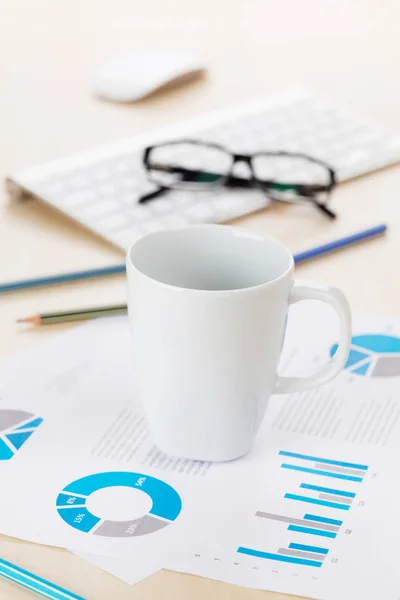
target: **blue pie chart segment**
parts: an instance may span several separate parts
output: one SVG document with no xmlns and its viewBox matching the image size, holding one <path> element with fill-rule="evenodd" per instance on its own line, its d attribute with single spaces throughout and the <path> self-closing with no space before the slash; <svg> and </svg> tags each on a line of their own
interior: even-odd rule
<svg viewBox="0 0 400 600">
<path fill-rule="evenodd" d="M 399 337 L 382 334 L 366 334 L 353 337 L 349 356 L 345 368 L 358 375 L 376 377 L 395 377 L 400 376 L 400 339 Z M 338 345 L 336 344 L 330 348 L 330 355 L 333 356 L 337 352 Z"/>
<path fill-rule="evenodd" d="M 0 409 L 0 461 L 12 459 L 19 449 L 21 448 L 43 421 L 42 417 L 37 417 L 29 412 L 17 409 Z"/>
<path fill-rule="evenodd" d="M 59 506 L 63 507 L 72 506 L 84 506 L 86 502 L 86 498 L 79 497 L 69 494 L 60 493 L 57 498 L 56 505 Z"/>
<path fill-rule="evenodd" d="M 6 436 L 7 439 L 12 442 L 13 445 L 17 450 L 21 448 L 28 438 L 32 435 L 33 431 L 34 430 L 30 431 L 21 431 L 8 434 Z"/>
<path fill-rule="evenodd" d="M 74 508 L 61 510 L 58 511 L 62 517 L 64 521 L 74 528 L 86 533 L 90 532 L 90 531 L 102 520 L 91 513 L 83 506 Z"/>
<path fill-rule="evenodd" d="M 86 476 L 67 485 L 57 497 L 56 505 L 59 514 L 64 521 L 74 528 L 87 533 L 109 537 L 129 537 L 148 534 L 164 527 L 176 519 L 181 511 L 182 503 L 179 494 L 168 484 L 159 479 L 142 474 L 131 472 L 105 472 Z M 103 520 L 100 515 L 92 515 L 86 507 L 86 499 L 91 494 L 101 489 L 116 486 L 130 487 L 140 490 L 148 495 L 152 502 L 152 507 L 148 514 L 130 521 L 117 521 Z"/>
<path fill-rule="evenodd" d="M 356 368 L 352 369 L 352 373 L 354 373 L 363 376 L 367 375 L 370 368 L 370 363 L 368 362 L 364 364 L 363 365 Z"/>
<path fill-rule="evenodd" d="M 43 421 L 43 419 L 39 417 L 37 418 L 36 418 L 32 421 L 30 421 L 21 426 L 16 428 L 15 431 L 27 429 L 34 428 L 38 427 Z"/>
</svg>

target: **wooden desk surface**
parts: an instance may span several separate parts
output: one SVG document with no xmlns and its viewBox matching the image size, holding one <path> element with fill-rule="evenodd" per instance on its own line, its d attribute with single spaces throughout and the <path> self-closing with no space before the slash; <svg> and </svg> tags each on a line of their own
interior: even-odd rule
<svg viewBox="0 0 400 600">
<path fill-rule="evenodd" d="M 0 0 L 0 177 L 16 168 L 73 153 L 91 146 L 170 123 L 264 93 L 273 92 L 293 84 L 306 85 L 400 133 L 400 94 L 397 78 L 398 74 L 400 3 L 370 0 L 304 0 L 300 3 L 295 0 L 204 0 L 197 2 L 150 0 L 115 0 L 101 3 L 94 0 L 70 0 L 64 3 L 51 0 Z M 399 313 L 398 259 L 400 255 L 400 165 L 340 186 L 333 200 L 340 217 L 334 224 L 303 208 L 275 208 L 239 220 L 243 227 L 277 236 L 294 251 L 385 221 L 391 228 L 385 239 L 377 240 L 298 268 L 299 277 L 334 283 L 344 290 L 355 309 L 383 313 Z M 120 252 L 34 201 L 0 208 L 0 281 L 121 262 Z M 93 600 L 217 598 L 223 600 L 272 600 L 284 596 L 241 588 L 190 576 L 163 571 L 132 588 L 67 552 L 28 544 L 4 537 L 0 539 L 0 555 Z M 210 64 L 208 79 L 137 104 L 121 106 L 92 99 L 88 90 L 88 79 L 92 68 L 110 55 L 145 44 L 153 44 L 198 51 Z M 0 354 L 36 343 L 56 333 L 62 326 L 27 332 L 18 330 L 14 319 L 34 312 L 124 300 L 126 294 L 123 277 L 0 296 Z M 0 580 L 0 598 L 19 600 L 31 597 L 30 593 Z"/>
</svg>

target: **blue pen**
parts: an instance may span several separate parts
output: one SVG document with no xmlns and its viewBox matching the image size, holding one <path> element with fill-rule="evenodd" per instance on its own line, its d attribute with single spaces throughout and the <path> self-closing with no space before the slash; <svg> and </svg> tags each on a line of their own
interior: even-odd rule
<svg viewBox="0 0 400 600">
<path fill-rule="evenodd" d="M 0 558 L 0 576 L 19 585 L 32 591 L 48 600 L 85 600 L 83 597 L 79 596 L 48 581 L 5 560 Z"/>
<path fill-rule="evenodd" d="M 119 265 L 64 274 L 1 284 L 0 285 L 0 294 L 20 290 L 54 284 L 63 283 L 123 273 L 125 273 L 126 268 L 124 263 Z M 382 234 L 386 231 L 387 226 L 383 224 L 360 232 L 328 243 L 305 251 L 294 255 L 295 264 L 315 258 L 372 237 Z"/>
</svg>

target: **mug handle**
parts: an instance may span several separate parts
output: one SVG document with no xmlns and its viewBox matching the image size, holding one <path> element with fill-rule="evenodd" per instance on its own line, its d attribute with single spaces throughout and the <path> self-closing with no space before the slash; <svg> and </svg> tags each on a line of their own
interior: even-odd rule
<svg viewBox="0 0 400 600">
<path fill-rule="evenodd" d="M 299 282 L 295 282 L 289 297 L 289 305 L 294 304 L 300 301 L 309 299 L 318 300 L 328 304 L 335 310 L 339 318 L 340 326 L 340 341 L 335 355 L 315 372 L 309 376 L 305 377 L 290 377 L 278 376 L 274 393 L 285 393 L 300 392 L 326 383 L 335 378 L 345 365 L 349 354 L 351 341 L 351 312 L 349 304 L 344 294 L 336 287 L 324 285 L 311 285 Z"/>
</svg>

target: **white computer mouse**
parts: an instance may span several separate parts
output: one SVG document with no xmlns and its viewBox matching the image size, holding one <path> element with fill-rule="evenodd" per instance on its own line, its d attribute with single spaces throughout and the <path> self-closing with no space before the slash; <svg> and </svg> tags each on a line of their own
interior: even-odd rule
<svg viewBox="0 0 400 600">
<path fill-rule="evenodd" d="M 201 60 L 182 51 L 160 48 L 144 48 L 136 51 L 118 56 L 99 67 L 92 77 L 92 90 L 95 95 L 105 99 L 120 102 L 132 102 L 147 96 L 162 87 L 172 83 L 180 83 L 193 78 L 205 71 L 205 65 Z"/>
</svg>

